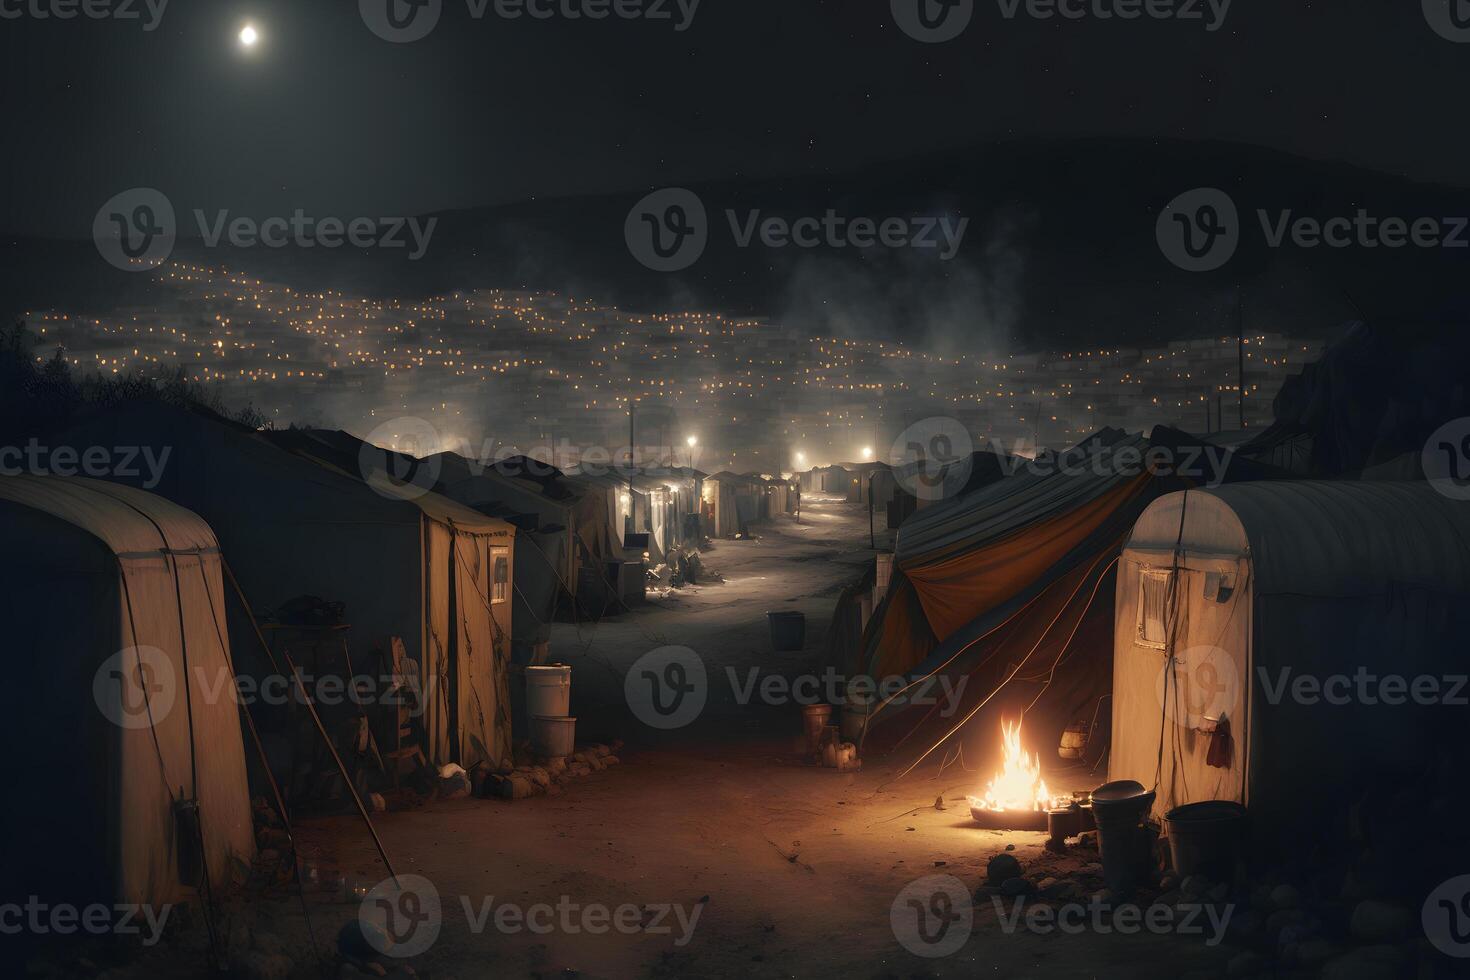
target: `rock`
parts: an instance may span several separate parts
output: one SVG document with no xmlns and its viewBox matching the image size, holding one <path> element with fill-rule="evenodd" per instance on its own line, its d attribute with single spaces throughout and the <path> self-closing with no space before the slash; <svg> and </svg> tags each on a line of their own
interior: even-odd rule
<svg viewBox="0 0 1470 980">
<path fill-rule="evenodd" d="M 1296 954 L 1298 964 L 1304 968 L 1318 969 L 1329 960 L 1340 954 L 1341 950 L 1327 940 L 1318 938 L 1303 940 L 1297 947 Z"/>
<path fill-rule="evenodd" d="M 1022 876 L 1022 869 L 1019 861 L 1008 853 L 1002 853 L 991 858 L 987 864 L 987 883 L 993 885 L 1002 885 L 1008 880 Z"/>
<path fill-rule="evenodd" d="M 1187 900 L 1180 890 L 1176 889 L 1161 894 L 1156 898 L 1152 904 L 1166 906 L 1172 908 Z"/>
<path fill-rule="evenodd" d="M 1097 862 L 1091 862 L 1082 865 L 1078 872 L 1086 875 L 1099 876 L 1103 874 L 1103 867 L 1101 863 Z"/>
<path fill-rule="evenodd" d="M 1047 894 L 1059 883 L 1059 879 L 1053 876 L 1043 876 L 1036 883 L 1037 890 L 1043 894 Z"/>
<path fill-rule="evenodd" d="M 1280 884 L 1270 891 L 1267 900 L 1272 909 L 1294 909 L 1301 907 L 1301 896 L 1299 890 L 1290 884 Z"/>
<path fill-rule="evenodd" d="M 1266 962 L 1260 954 L 1252 951 L 1245 951 L 1231 958 L 1226 966 L 1226 973 L 1228 977 L 1253 977 L 1266 972 Z"/>
<path fill-rule="evenodd" d="M 1354 938 L 1366 943 L 1379 943 L 1396 941 L 1406 935 L 1412 926 L 1413 916 L 1408 910 L 1373 900 L 1363 900 L 1354 907 L 1350 921 L 1350 931 Z"/>
<path fill-rule="evenodd" d="M 1399 976 L 1403 963 L 1402 954 L 1393 946 L 1376 945 L 1361 947 L 1329 961 L 1322 970 L 1322 980 L 1393 980 Z"/>
<path fill-rule="evenodd" d="M 1006 852 L 1015 851 L 1015 844 L 1007 844 L 1005 848 Z"/>
<path fill-rule="evenodd" d="M 1013 877 L 1004 881 L 1001 887 L 1002 896 L 1011 897 L 1029 896 L 1035 892 L 1036 886 L 1031 882 L 1021 877 Z"/>
<path fill-rule="evenodd" d="M 1176 874 L 1170 872 L 1162 875 L 1159 881 L 1159 886 L 1162 891 L 1171 891 L 1177 888 L 1180 880 Z"/>
<path fill-rule="evenodd" d="M 607 767 L 614 766 L 620 764 L 620 758 L 615 755 L 608 755 L 603 758 L 603 761 Z"/>
<path fill-rule="evenodd" d="M 1095 849 L 1097 846 L 1097 835 L 1095 831 L 1088 831 L 1080 834 L 1077 847 L 1091 848 Z"/>
<path fill-rule="evenodd" d="M 1208 878 L 1199 874 L 1192 874 L 1184 877 L 1180 883 L 1180 889 L 1184 895 L 1195 898 L 1205 895 L 1212 884 Z"/>
<path fill-rule="evenodd" d="M 294 964 L 290 958 L 283 955 L 267 953 L 261 950 L 250 950 L 232 962 L 232 972 L 242 980 L 287 980 L 294 968 Z"/>
<path fill-rule="evenodd" d="M 337 949 L 342 956 L 355 960 L 365 960 L 374 958 L 392 946 L 391 939 L 377 927 L 363 923 L 360 918 L 354 918 L 343 925 L 337 934 Z"/>
<path fill-rule="evenodd" d="M 1272 912 L 1266 919 L 1265 926 L 1267 934 L 1278 938 L 1283 929 L 1303 923 L 1306 915 L 1299 909 L 1280 909 Z"/>
</svg>

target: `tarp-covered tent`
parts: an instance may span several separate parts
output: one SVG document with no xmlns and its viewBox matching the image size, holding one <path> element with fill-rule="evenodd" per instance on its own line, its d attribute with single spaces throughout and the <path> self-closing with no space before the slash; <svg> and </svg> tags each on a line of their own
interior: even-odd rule
<svg viewBox="0 0 1470 980">
<path fill-rule="evenodd" d="M 749 534 L 752 526 L 763 519 L 762 513 L 765 502 L 765 481 L 758 476 L 740 475 L 725 470 L 706 478 L 706 517 L 713 516 L 714 526 L 711 537 L 732 537 L 738 534 Z"/>
<path fill-rule="evenodd" d="M 433 458 L 437 471 L 436 492 L 482 513 L 505 520 L 517 528 L 514 556 L 513 633 L 513 660 L 521 664 L 530 663 L 539 644 L 549 643 L 551 627 L 561 596 L 575 600 L 577 583 L 575 559 L 575 518 L 572 499 L 553 499 L 550 479 L 536 479 L 537 474 L 550 477 L 549 467 L 533 462 L 478 463 L 450 452 Z"/>
<path fill-rule="evenodd" d="M 12 730 L 24 736 L 7 758 L 7 780 L 18 792 L 4 808 L 0 828 L 6 842 L 7 893 L 40 895 L 46 902 L 126 902 L 159 906 L 188 899 L 198 892 L 180 880 L 181 832 L 174 802 L 197 799 L 207 882 L 221 888 L 231 879 L 231 857 L 252 860 L 254 840 L 240 718 L 234 696 L 219 546 L 204 520 L 160 497 L 121 485 L 80 478 L 0 476 L 0 550 L 14 566 L 0 598 L 9 652 L 7 674 Z"/>
<path fill-rule="evenodd" d="M 623 609 L 643 594 L 643 566 L 641 554 L 625 548 L 625 536 L 629 528 L 633 504 L 626 475 L 613 470 L 592 472 L 591 468 L 567 470 L 564 479 L 577 500 L 579 607 L 590 616 Z"/>
<path fill-rule="evenodd" d="M 929 712 L 921 722 L 888 708 L 894 730 L 920 725 L 938 738 L 994 691 L 972 730 L 982 742 L 994 739 L 1002 717 L 1013 719 L 1026 712 L 1029 747 L 1056 746 L 1067 725 L 1096 717 L 1109 688 L 1114 563 L 1134 522 L 1151 500 L 1194 481 L 1119 461 L 1144 459 L 1151 447 L 1167 448 L 1176 460 L 1201 447 L 1180 433 L 1157 426 L 1149 437 L 1105 429 L 1073 449 L 966 494 L 917 512 L 898 529 L 893 579 L 864 636 L 865 662 L 873 677 L 944 675 L 967 678 L 960 713 L 945 720 Z M 1238 463 L 1221 476 L 1266 475 L 1258 466 Z"/>
<path fill-rule="evenodd" d="M 204 411 L 143 402 L 84 417 L 56 436 L 57 445 L 144 446 L 168 459 L 154 492 L 196 512 L 209 522 L 252 607 L 259 616 L 305 594 L 344 603 L 355 669 L 379 677 L 391 672 L 391 637 L 402 638 L 408 657 L 418 663 L 424 698 L 425 750 L 433 763 L 502 764 L 510 759 L 510 710 L 508 696 L 514 527 L 416 486 L 399 487 L 377 468 L 349 469 L 323 444 L 300 433 L 275 433 L 275 440 Z M 248 624 L 234 622 L 232 635 L 240 669 L 261 675 L 269 669 Z M 144 477 L 117 475 L 118 479 L 136 483 Z"/>
<path fill-rule="evenodd" d="M 1173 493 L 1154 501 L 1137 521 L 1121 558 L 1115 605 L 1113 739 L 1109 775 L 1157 787 L 1156 811 L 1199 800 L 1226 799 L 1246 803 L 1260 825 L 1278 827 L 1315 818 L 1310 802 L 1350 799 L 1373 777 L 1420 764 L 1445 747 L 1463 753 L 1463 718 L 1443 704 L 1420 705 L 1403 690 L 1394 704 L 1374 685 L 1361 697 L 1356 676 L 1408 679 L 1464 676 L 1464 638 L 1470 634 L 1470 502 L 1448 499 L 1425 484 L 1282 482 L 1240 484 Z M 1320 685 L 1312 697 L 1296 698 L 1292 688 L 1302 676 Z M 1219 740 L 1215 762 L 1209 762 L 1210 745 Z"/>
</svg>

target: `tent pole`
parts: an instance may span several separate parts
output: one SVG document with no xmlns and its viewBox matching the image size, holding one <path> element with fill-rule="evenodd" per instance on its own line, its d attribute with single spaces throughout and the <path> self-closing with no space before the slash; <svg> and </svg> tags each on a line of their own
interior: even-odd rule
<svg viewBox="0 0 1470 980">
<path fill-rule="evenodd" d="M 399 885 L 398 879 L 381 841 L 342 761 L 331 741 L 288 653 L 282 651 L 309 714 L 323 739 L 365 824 L 383 862 L 395 884 Z M 248 601 L 230 566 L 221 555 L 221 564 L 249 619 L 255 634 L 273 667 L 279 672 L 274 656 L 265 640 Z"/>
</svg>

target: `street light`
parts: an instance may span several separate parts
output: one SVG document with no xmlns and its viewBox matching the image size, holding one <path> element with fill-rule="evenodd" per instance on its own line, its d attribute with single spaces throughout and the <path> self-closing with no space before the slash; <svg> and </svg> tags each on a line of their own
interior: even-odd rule
<svg viewBox="0 0 1470 980">
<path fill-rule="evenodd" d="M 689 468 L 693 470 L 693 464 L 692 459 L 693 455 L 693 451 L 698 442 L 697 436 L 691 435 L 687 437 L 686 442 L 689 448 Z"/>
<path fill-rule="evenodd" d="M 862 456 L 865 461 L 872 459 L 873 453 L 873 449 L 870 447 L 865 447 L 862 451 Z"/>
</svg>

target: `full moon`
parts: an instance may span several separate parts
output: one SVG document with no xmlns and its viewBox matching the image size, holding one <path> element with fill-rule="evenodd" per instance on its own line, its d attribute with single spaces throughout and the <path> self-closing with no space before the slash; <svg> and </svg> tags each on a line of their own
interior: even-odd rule
<svg viewBox="0 0 1470 980">
<path fill-rule="evenodd" d="M 258 41 L 258 33 L 253 25 L 247 25 L 239 32 L 239 40 L 243 47 L 253 47 Z"/>
</svg>

